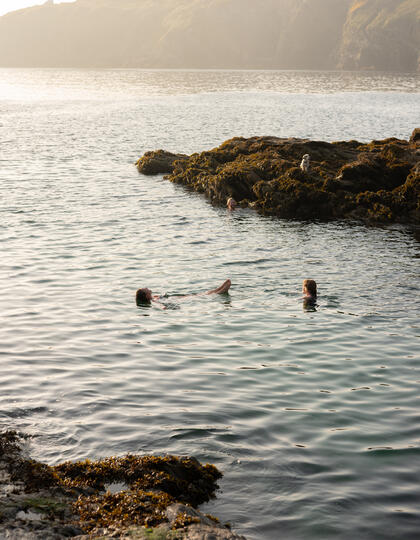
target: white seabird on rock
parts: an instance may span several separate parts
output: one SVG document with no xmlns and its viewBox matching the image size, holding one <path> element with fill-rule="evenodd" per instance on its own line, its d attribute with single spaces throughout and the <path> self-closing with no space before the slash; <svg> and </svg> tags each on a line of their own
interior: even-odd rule
<svg viewBox="0 0 420 540">
<path fill-rule="evenodd" d="M 310 164 L 310 156 L 309 154 L 305 154 L 302 159 L 300 166 L 301 170 L 305 172 L 308 172 Z"/>
</svg>

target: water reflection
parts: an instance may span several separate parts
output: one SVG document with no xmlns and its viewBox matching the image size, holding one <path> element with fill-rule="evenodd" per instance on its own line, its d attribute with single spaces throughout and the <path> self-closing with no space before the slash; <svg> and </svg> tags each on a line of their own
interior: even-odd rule
<svg viewBox="0 0 420 540">
<path fill-rule="evenodd" d="M 99 69 L 95 70 L 73 69 L 24 69 L 16 70 L 2 67 L 0 71 L 0 99 L 36 99 L 41 100 L 52 99 L 76 99 L 97 97 L 107 99 L 117 95 L 132 96 L 186 95 L 208 93 L 274 92 L 300 94 L 330 94 L 341 92 L 375 91 L 380 92 L 418 92 L 418 74 L 412 73 L 315 71 L 283 70 L 161 70 L 123 69 L 119 70 Z"/>
<path fill-rule="evenodd" d="M 307 312 L 316 312 L 317 310 L 318 305 L 316 301 L 316 299 L 310 298 L 304 298 L 302 302 L 303 302 L 303 310 Z"/>
</svg>

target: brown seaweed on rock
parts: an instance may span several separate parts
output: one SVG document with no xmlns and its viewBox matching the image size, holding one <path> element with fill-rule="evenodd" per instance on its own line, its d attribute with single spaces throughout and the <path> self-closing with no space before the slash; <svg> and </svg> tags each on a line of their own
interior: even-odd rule
<svg viewBox="0 0 420 540">
<path fill-rule="evenodd" d="M 51 466 L 26 458 L 22 453 L 23 436 L 13 431 L 0 433 L 0 538 L 4 534 L 24 535 L 36 529 L 39 538 L 63 538 L 85 532 L 90 538 L 105 537 L 143 538 L 144 528 L 159 527 L 156 538 L 176 538 L 170 534 L 170 529 L 185 528 L 187 539 L 189 526 L 203 527 L 216 538 L 244 539 L 215 523 L 210 527 L 208 519 L 196 509 L 189 519 L 185 513 L 214 497 L 218 480 L 222 475 L 214 465 L 202 465 L 194 457 L 128 455 L 121 457 L 111 457 L 95 461 L 66 462 L 55 466 Z M 22 525 L 26 512 L 32 513 L 28 522 Z M 170 519 L 171 509 L 183 509 Z"/>
<path fill-rule="evenodd" d="M 123 457 L 112 457 L 97 461 L 66 462 L 52 468 L 63 484 L 70 488 L 88 486 L 98 490 L 105 490 L 105 485 L 113 483 L 123 483 L 131 489 L 146 491 L 155 490 L 163 491 L 175 499 L 194 506 L 207 502 L 217 488 L 216 480 L 223 475 L 212 465 L 201 465 L 194 457 L 184 458 L 169 456 L 164 457 L 128 455 Z"/>
<path fill-rule="evenodd" d="M 136 165 L 140 173 L 151 175 L 169 173 L 173 171 L 173 166 L 175 161 L 185 159 L 189 156 L 182 154 L 175 154 L 162 150 L 159 150 L 151 152 L 146 152 L 142 158 L 137 161 Z"/>
<path fill-rule="evenodd" d="M 419 223 L 419 190 L 420 129 L 416 127 L 409 141 L 390 138 L 365 144 L 353 140 L 331 143 L 304 139 L 271 137 L 233 138 L 214 149 L 173 160 L 166 170 L 169 180 L 206 195 L 215 204 L 226 204 L 227 198 L 232 197 L 242 206 L 251 206 L 263 214 L 294 219 L 353 219 L 374 223 Z M 138 161 L 138 170 L 147 175 L 142 163 L 161 162 L 161 151 L 148 153 Z M 308 171 L 301 170 L 299 164 L 304 154 L 310 154 L 310 167 Z"/>
</svg>

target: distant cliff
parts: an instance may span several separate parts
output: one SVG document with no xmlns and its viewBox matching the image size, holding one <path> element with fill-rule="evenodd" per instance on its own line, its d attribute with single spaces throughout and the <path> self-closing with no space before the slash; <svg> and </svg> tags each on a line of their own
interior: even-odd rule
<svg viewBox="0 0 420 540">
<path fill-rule="evenodd" d="M 52 2 L 10 13 L 0 18 L 0 66 L 31 67 L 94 67 L 300 69 L 371 69 L 406 71 L 420 70 L 420 0 L 99 0 L 78 0 L 73 3 L 53 4 Z"/>
<path fill-rule="evenodd" d="M 339 56 L 339 67 L 346 69 L 370 69 L 403 71 L 420 70 L 420 0 L 361 0 L 352 2 L 352 6 L 348 13 L 343 31 Z"/>
</svg>

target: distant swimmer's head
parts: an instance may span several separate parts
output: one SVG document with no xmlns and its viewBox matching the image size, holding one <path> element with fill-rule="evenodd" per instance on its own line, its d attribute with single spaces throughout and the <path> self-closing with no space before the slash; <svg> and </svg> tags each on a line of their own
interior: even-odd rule
<svg viewBox="0 0 420 540">
<path fill-rule="evenodd" d="M 152 300 L 152 292 L 150 289 L 146 288 L 141 288 L 136 291 L 136 301 L 137 305 L 142 304 L 150 304 Z"/>
<path fill-rule="evenodd" d="M 229 197 L 227 201 L 227 208 L 230 210 L 234 210 L 236 208 L 237 204 L 237 203 L 233 197 Z"/>
<path fill-rule="evenodd" d="M 303 282 L 302 293 L 309 296 L 316 298 L 317 296 L 317 286 L 315 280 L 311 279 L 305 279 Z"/>
</svg>

